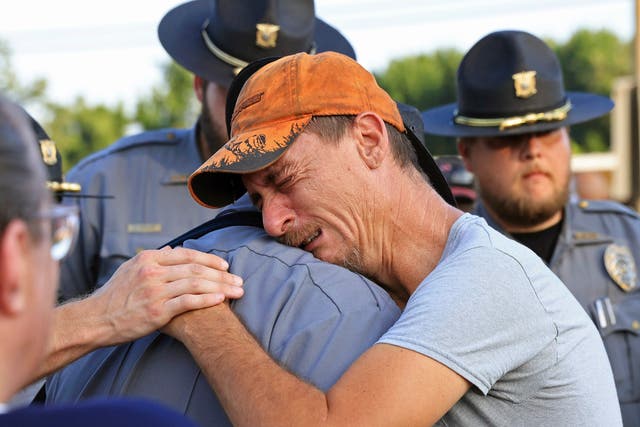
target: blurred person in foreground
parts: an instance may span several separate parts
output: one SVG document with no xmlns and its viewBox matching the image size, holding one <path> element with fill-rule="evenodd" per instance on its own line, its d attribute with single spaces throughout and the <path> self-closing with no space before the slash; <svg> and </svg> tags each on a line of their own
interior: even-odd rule
<svg viewBox="0 0 640 427">
<path fill-rule="evenodd" d="M 235 314 L 243 320 L 252 334 L 264 349 L 281 364 L 325 391 L 330 388 L 352 362 L 375 342 L 399 316 L 400 309 L 384 290 L 365 278 L 341 267 L 322 262 L 301 249 L 286 246 L 269 237 L 261 227 L 260 214 L 253 208 L 249 199 L 245 198 L 221 212 L 207 227 L 207 232 L 200 234 L 187 233 L 189 239 L 183 241 L 182 246 L 226 258 L 230 272 L 243 278 L 244 297 L 231 304 Z M 163 402 L 182 412 L 202 425 L 231 425 L 215 394 L 189 352 L 179 341 L 157 331 L 132 342 L 98 350 L 77 361 L 48 378 L 46 390 L 47 403 L 74 402 L 97 395 L 142 396 Z M 210 9 L 194 8 L 200 3 L 189 3 L 170 12 L 161 22 L 173 21 L 177 12 L 195 14 L 188 21 L 193 23 L 182 31 L 199 37 L 203 27 L 223 29 L 234 25 L 245 37 L 236 37 L 236 43 L 246 43 L 243 49 L 250 51 L 254 49 L 257 22 L 241 11 L 256 6 L 255 2 L 237 1 L 233 3 L 219 1 L 221 15 L 210 15 Z M 306 24 L 313 19 L 313 3 L 297 1 L 297 8 L 287 1 L 272 3 L 281 7 L 279 22 L 282 29 L 303 24 L 302 30 L 310 46 L 315 46 L 313 27 Z M 413 122 L 422 123 L 419 111 L 407 107 L 406 116 Z M 213 54 L 205 49 L 192 54 L 204 61 Z M 231 41 L 232 33 L 221 32 L 222 40 Z M 218 220 L 228 225 L 219 229 L 213 228 Z M 203 330 L 218 327 L 213 319 Z M 231 68 L 225 64 L 225 75 L 231 75 Z M 243 222 L 253 217 L 258 221 Z M 244 218 L 239 223 L 233 218 Z M 215 58 L 208 58 L 215 65 Z"/>
<path fill-rule="evenodd" d="M 427 132 L 458 138 L 458 149 L 468 169 L 475 175 L 479 198 L 475 213 L 485 218 L 490 225 L 533 250 L 561 279 L 592 318 L 604 342 L 613 371 L 625 426 L 640 426 L 640 288 L 636 269 L 640 258 L 640 219 L 637 213 L 618 203 L 601 200 L 576 200 L 570 197 L 570 149 L 569 126 L 587 121 L 606 114 L 614 105 L 609 98 L 592 94 L 565 91 L 560 63 L 552 50 L 539 38 L 523 31 L 498 31 L 485 36 L 466 53 L 458 69 L 457 103 L 435 108 L 422 114 Z"/>
<path fill-rule="evenodd" d="M 59 262 L 67 253 L 77 232 L 78 218 L 76 209 L 54 204 L 45 184 L 45 171 L 35 150 L 38 141 L 23 110 L 5 99 L 0 98 L 0 335 L 2 342 L 0 349 L 0 426 L 138 426 L 143 425 L 166 426 L 196 426 L 179 414 L 150 401 L 136 400 L 96 400 L 73 406 L 29 407 L 10 409 L 6 404 L 25 383 L 43 360 L 51 333 L 58 282 Z"/>
<path fill-rule="evenodd" d="M 241 282 L 236 276 L 222 273 L 227 263 L 220 258 L 181 248 L 172 251 L 167 249 L 160 250 L 146 250 L 122 264 L 108 283 L 91 295 L 69 301 L 55 308 L 51 337 L 41 363 L 31 372 L 29 382 L 38 380 L 25 387 L 9 401 L 10 406 L 19 406 L 30 403 L 34 398 L 40 403 L 44 398 L 43 392 L 36 396 L 44 382 L 43 377 L 94 349 L 131 340 L 147 334 L 163 326 L 169 319 L 183 311 L 212 305 L 225 298 L 233 298 L 242 295 Z M 78 183 L 69 182 L 64 179 L 62 172 L 62 157 L 55 143 L 36 120 L 29 116 L 31 127 L 36 136 L 41 161 L 47 172 L 47 186 L 56 202 L 71 198 L 80 199 L 110 198 L 102 195 L 87 194 Z"/>
<path fill-rule="evenodd" d="M 312 252 L 319 259 L 351 268 L 381 284 L 404 309 L 398 321 L 344 373 L 334 386 L 325 392 L 286 371 L 260 348 L 226 303 L 175 317 L 163 330 L 185 343 L 218 395 L 234 425 L 457 425 L 621 425 L 612 373 L 602 343 L 591 320 L 563 284 L 532 251 L 490 228 L 483 219 L 456 209 L 445 179 L 425 147 L 405 125 L 394 101 L 376 84 L 374 76 L 345 55 L 328 52 L 316 55 L 296 54 L 272 62 L 258 61 L 241 72 L 231 88 L 228 113 L 231 139 L 189 178 L 192 195 L 206 206 L 223 206 L 246 191 L 254 204 L 261 210 L 265 231 L 286 244 Z"/>
</svg>

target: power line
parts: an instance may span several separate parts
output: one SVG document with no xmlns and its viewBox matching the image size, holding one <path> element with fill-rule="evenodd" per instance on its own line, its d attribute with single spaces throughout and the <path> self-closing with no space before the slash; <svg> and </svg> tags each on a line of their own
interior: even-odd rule
<svg viewBox="0 0 640 427">
<path fill-rule="evenodd" d="M 525 11 L 521 4 L 512 0 L 495 0 L 487 1 L 461 0 L 445 2 L 438 0 L 431 1 L 419 0 L 351 0 L 347 3 L 343 0 L 316 0 L 316 10 L 321 17 L 330 17 L 330 23 L 343 31 L 368 30 L 386 32 L 394 28 L 428 24 L 439 22 L 452 22 L 491 17 L 502 17 L 517 14 L 545 11 L 551 15 L 561 10 L 583 8 L 603 5 L 602 0 L 540 0 L 527 4 Z M 0 33 L 0 39 L 7 39 L 14 53 L 31 54 L 70 52 L 82 52 L 102 50 L 159 46 L 155 30 L 158 23 L 149 21 L 116 25 L 109 25 L 94 27 L 54 28 L 48 29 L 24 30 Z M 632 0 L 608 0 L 605 4 L 608 8 L 615 4 L 632 6 Z M 518 23 L 514 21 L 512 27 L 518 27 Z"/>
<path fill-rule="evenodd" d="M 510 0 L 484 1 L 428 2 L 417 0 L 407 0 L 400 2 L 393 0 L 352 0 L 348 3 L 344 3 L 339 6 L 335 3 L 332 7 L 328 7 L 324 10 L 317 6 L 319 16 L 332 16 L 331 24 L 343 29 L 358 29 L 379 26 L 381 31 L 394 27 L 423 23 L 463 20 L 469 18 L 478 18 L 478 19 L 544 11 L 551 14 L 560 10 L 583 8 L 590 6 L 632 5 L 631 0 L 609 0 L 605 3 L 601 0 L 565 0 L 561 2 L 554 0 L 538 0 L 532 3 L 528 3 L 525 10 L 520 3 Z"/>
</svg>

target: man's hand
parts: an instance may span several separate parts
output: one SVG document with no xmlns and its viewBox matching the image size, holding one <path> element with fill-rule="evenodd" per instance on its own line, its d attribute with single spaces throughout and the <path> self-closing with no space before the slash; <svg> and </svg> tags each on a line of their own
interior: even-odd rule
<svg viewBox="0 0 640 427">
<path fill-rule="evenodd" d="M 112 345 L 138 338 L 164 326 L 174 317 L 185 312 L 221 304 L 226 298 L 238 298 L 243 295 L 242 278 L 227 272 L 228 266 L 227 262 L 218 256 L 183 248 L 164 248 L 160 250 L 149 250 L 141 252 L 133 258 L 121 265 L 108 282 L 89 297 L 96 310 L 110 323 L 111 336 L 104 337 L 103 345 Z"/>
</svg>

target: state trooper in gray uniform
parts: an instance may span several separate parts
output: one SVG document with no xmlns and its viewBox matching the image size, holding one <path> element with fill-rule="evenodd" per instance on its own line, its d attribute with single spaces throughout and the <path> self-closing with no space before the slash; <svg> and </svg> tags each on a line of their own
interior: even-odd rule
<svg viewBox="0 0 640 427">
<path fill-rule="evenodd" d="M 458 149 L 468 169 L 474 173 L 480 199 L 474 212 L 485 218 L 490 225 L 524 244 L 538 254 L 563 281 L 591 316 L 603 339 L 611 363 L 625 426 L 640 426 L 640 294 L 636 267 L 640 259 L 640 218 L 637 213 L 620 204 L 609 201 L 569 200 L 570 150 L 568 127 L 606 114 L 614 105 L 609 98 L 587 93 L 566 92 L 558 58 L 540 38 L 521 31 L 500 31 L 485 36 L 466 53 L 458 69 L 458 102 L 423 112 L 425 130 L 431 134 L 458 137 Z"/>
<path fill-rule="evenodd" d="M 325 391 L 336 381 L 354 360 L 377 340 L 398 318 L 400 310 L 385 291 L 367 279 L 343 268 L 322 262 L 303 250 L 282 245 L 267 235 L 261 227 L 238 224 L 213 231 L 195 240 L 187 240 L 182 246 L 221 256 L 229 262 L 229 271 L 244 278 L 245 295 L 232 303 L 235 312 L 242 319 L 261 345 L 279 362 Z M 76 402 L 88 397 L 109 395 L 146 397 L 161 401 L 187 415 L 201 425 L 230 425 L 228 418 L 192 356 L 181 343 L 160 332 L 155 332 L 132 342 L 100 349 L 72 363 L 48 378 L 46 385 L 46 403 Z M 257 2 L 232 0 L 216 3 L 218 14 L 209 15 L 210 9 L 201 1 L 187 3 L 169 12 L 160 25 L 161 40 L 164 28 L 184 28 L 172 22 L 180 14 L 180 22 L 198 22 L 191 27 L 199 33 L 202 28 L 211 28 L 211 23 L 224 20 L 232 24 L 234 15 L 224 15 L 230 10 L 245 17 L 249 6 L 254 14 Z M 140 161 L 154 162 L 177 154 L 173 147 L 167 150 L 168 154 L 146 159 L 150 154 L 142 142 L 116 146 L 86 160 L 87 168 L 93 161 L 107 168 L 93 179 L 97 188 L 102 180 L 125 183 L 125 166 L 120 166 L 113 176 L 108 170 L 125 161 L 116 157 L 129 153 Z M 223 220 L 239 213 L 259 215 L 246 196 L 216 217 Z M 312 19 L 303 26 L 309 29 L 319 25 L 326 34 L 329 27 L 314 17 L 312 2 L 297 1 L 298 5 L 304 4 L 299 21 L 304 22 L 305 16 Z M 132 216 L 148 202 L 136 199 L 133 206 L 123 206 Z M 421 122 L 418 110 L 408 109 L 406 113 L 412 122 Z M 287 28 L 287 20 L 293 15 L 284 13 L 288 16 L 279 22 L 281 28 Z M 278 10 L 285 13 L 290 7 L 284 1 Z M 181 206 L 176 206 L 176 218 L 185 213 Z M 163 143 L 157 143 L 153 153 L 162 152 Z M 193 15 L 188 21 L 184 15 Z M 255 34 L 255 21 L 251 30 Z M 119 187 L 109 187 L 114 192 Z"/>
<path fill-rule="evenodd" d="M 310 52 L 332 50 L 356 57 L 351 45 L 337 30 L 314 16 L 313 1 L 297 2 L 290 0 L 250 2 L 225 0 L 219 1 L 195 0 L 178 6 L 167 13 L 158 26 L 159 38 L 163 46 L 175 61 L 194 74 L 194 89 L 203 106 L 199 119 L 192 129 L 164 129 L 127 137 L 79 162 L 67 175 L 67 179 L 80 184 L 86 192 L 110 197 L 94 199 L 78 199 L 81 215 L 81 229 L 78 243 L 74 251 L 61 266 L 60 299 L 65 300 L 90 293 L 109 279 L 118 266 L 141 250 L 155 248 L 174 237 L 214 216 L 216 211 L 202 207 L 192 200 L 186 186 L 187 177 L 225 142 L 224 104 L 229 84 L 238 70 L 250 61 L 267 56 L 278 56 L 303 51 Z"/>
</svg>

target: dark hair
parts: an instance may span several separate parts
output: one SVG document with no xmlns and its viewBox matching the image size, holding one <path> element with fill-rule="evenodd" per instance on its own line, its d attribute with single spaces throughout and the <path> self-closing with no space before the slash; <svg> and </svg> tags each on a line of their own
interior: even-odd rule
<svg viewBox="0 0 640 427">
<path fill-rule="evenodd" d="M 19 107 L 0 95 L 0 234 L 4 233 L 6 227 L 10 221 L 19 218 L 27 222 L 32 237 L 38 241 L 42 236 L 42 226 L 33 220 L 41 208 L 51 196 L 46 188 L 44 167 L 36 151 L 37 139 L 31 128 L 26 113 Z"/>
<path fill-rule="evenodd" d="M 325 140 L 337 142 L 341 140 L 353 122 L 356 116 L 352 115 L 337 115 L 333 116 L 314 116 L 304 130 L 322 137 Z M 398 130 L 393 126 L 385 122 L 385 126 L 390 140 L 391 150 L 393 157 L 398 163 L 403 168 L 410 166 L 421 172 L 416 153 L 411 143 L 406 135 Z"/>
</svg>

